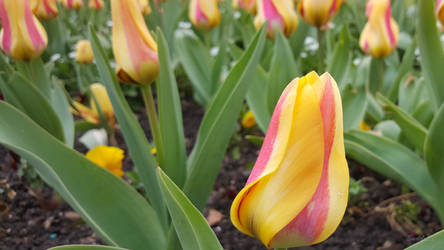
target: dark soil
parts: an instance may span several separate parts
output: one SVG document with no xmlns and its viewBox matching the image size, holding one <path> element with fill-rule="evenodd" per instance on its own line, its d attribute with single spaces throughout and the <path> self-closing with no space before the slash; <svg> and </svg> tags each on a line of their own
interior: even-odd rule
<svg viewBox="0 0 444 250">
<path fill-rule="evenodd" d="M 348 207 L 345 217 L 336 232 L 326 241 L 318 245 L 300 249 L 402 249 L 424 238 L 440 229 L 438 218 L 427 204 L 413 193 L 403 193 L 401 186 L 353 162 L 349 162 L 351 177 L 361 181 L 368 190 L 352 204 Z M 62 201 L 56 198 L 52 189 L 45 185 L 34 189 L 32 181 L 24 176 L 19 176 L 15 160 L 8 151 L 0 146 L 0 250 L 15 249 L 42 249 L 65 244 L 104 244 L 91 229 Z M 215 221 L 212 227 L 226 250 L 245 250 L 266 249 L 259 241 L 242 234 L 233 227 L 229 218 L 230 205 L 236 194 L 243 186 L 249 175 L 248 167 L 256 160 L 259 147 L 244 139 L 245 135 L 258 132 L 241 130 L 242 137 L 233 139 L 230 149 L 223 162 L 223 166 L 217 180 L 205 214 L 210 210 L 222 213 L 222 219 Z M 184 114 L 184 123 L 186 136 L 187 152 L 191 151 L 203 113 L 203 108 L 191 101 L 184 101 L 182 105 Z M 403 209 L 409 204 L 418 209 L 418 213 L 409 217 L 409 212 L 413 209 Z M 132 161 L 127 157 L 124 162 L 124 170 L 131 170 Z M 148 124 L 144 115 L 139 115 L 143 129 L 147 130 Z M 119 135 L 117 139 L 122 148 L 127 149 L 122 143 L 122 139 Z M 85 148 L 78 145 L 77 150 L 84 152 Z"/>
</svg>

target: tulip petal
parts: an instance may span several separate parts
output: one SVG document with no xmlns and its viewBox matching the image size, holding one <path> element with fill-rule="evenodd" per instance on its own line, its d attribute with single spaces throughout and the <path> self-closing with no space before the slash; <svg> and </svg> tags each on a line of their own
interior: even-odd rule
<svg viewBox="0 0 444 250">
<path fill-rule="evenodd" d="M 258 29 L 268 20 L 267 35 L 268 37 L 273 39 L 275 36 L 276 30 L 281 30 L 284 35 L 288 36 L 292 34 L 296 29 L 298 24 L 297 14 L 294 10 L 293 2 L 286 0 L 258 0 L 258 12 L 254 21 L 256 29 Z"/>
<path fill-rule="evenodd" d="M 197 28 L 206 29 L 210 29 L 215 27 L 219 25 L 220 21 L 220 12 L 218 8 L 217 1 L 215 0 L 190 0 L 190 6 L 189 17 L 192 22 Z"/>
</svg>

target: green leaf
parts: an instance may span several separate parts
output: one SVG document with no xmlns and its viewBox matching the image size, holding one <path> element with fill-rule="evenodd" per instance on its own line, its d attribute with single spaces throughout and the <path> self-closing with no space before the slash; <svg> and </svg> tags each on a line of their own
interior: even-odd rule
<svg viewBox="0 0 444 250">
<path fill-rule="evenodd" d="M 230 138 L 235 129 L 236 123 L 241 107 L 252 77 L 256 70 L 263 47 L 265 38 L 265 28 L 261 28 L 240 60 L 232 69 L 225 82 L 217 92 L 204 117 L 200 127 L 195 146 L 188 160 L 188 177 L 184 189 L 185 192 L 198 209 L 203 209 L 210 193 L 221 165 L 222 160 L 229 143 Z"/>
<path fill-rule="evenodd" d="M 425 101 L 418 105 L 412 115 L 415 119 L 419 121 L 424 127 L 428 128 L 432 120 L 435 113 L 432 106 L 430 101 L 428 100 Z"/>
<path fill-rule="evenodd" d="M 156 213 L 141 195 L 125 182 L 108 171 L 94 164 L 79 153 L 69 148 L 45 131 L 19 110 L 4 102 L 0 102 L 0 143 L 16 152 L 33 166 L 44 180 L 55 189 L 88 224 L 109 244 L 134 249 L 162 249 L 165 243 L 165 238 Z"/>
<path fill-rule="evenodd" d="M 441 250 L 444 244 L 444 230 L 442 230 L 413 245 L 405 249 L 408 250 Z"/>
<path fill-rule="evenodd" d="M 46 71 L 45 67 L 41 58 L 37 58 L 27 62 L 17 62 L 17 67 L 18 71 L 37 87 L 37 88 L 46 98 L 50 98 L 51 83 L 49 75 Z"/>
<path fill-rule="evenodd" d="M 344 117 L 343 116 L 344 122 L 344 131 L 355 128 L 359 128 L 359 124 L 364 118 L 365 113 L 367 108 L 367 103 L 366 92 L 363 85 L 355 89 L 352 85 L 347 85 L 344 89 L 341 94 L 342 98 L 342 102 Z"/>
<path fill-rule="evenodd" d="M 184 29 L 175 31 L 175 51 L 184 69 L 187 74 L 196 93 L 203 102 L 204 107 L 211 101 L 212 94 L 211 71 L 210 67 L 211 63 L 211 59 L 208 50 L 196 35 L 190 30 L 182 30 Z"/>
<path fill-rule="evenodd" d="M 314 29 L 311 25 L 307 23 L 301 18 L 300 17 L 299 22 L 297 29 L 289 38 L 290 42 L 290 46 L 291 46 L 294 58 L 296 60 L 298 59 L 304 47 L 304 42 L 310 31 L 310 29 Z"/>
<path fill-rule="evenodd" d="M 123 93 L 111 68 L 94 30 L 90 24 L 89 29 L 89 36 L 92 46 L 96 62 L 100 76 L 110 98 L 116 117 L 121 129 L 124 138 L 129 150 L 130 155 L 135 164 L 136 169 L 139 175 L 147 193 L 149 199 L 159 216 L 162 223 L 166 231 L 167 219 L 166 207 L 163 202 L 159 181 L 156 175 L 156 161 L 151 153 L 151 147 L 146 138 L 142 129 L 125 98 Z"/>
<path fill-rule="evenodd" d="M 347 154 L 349 157 L 367 166 L 373 170 L 379 173 L 408 186 L 424 198 L 436 211 L 444 220 L 444 206 L 439 206 L 438 203 L 441 196 L 434 181 L 431 176 L 424 161 L 416 154 L 404 146 L 387 138 L 382 137 L 366 132 L 353 130 L 345 134 L 345 146 Z"/>
<path fill-rule="evenodd" d="M 47 249 L 50 250 L 129 250 L 125 248 L 113 247 L 109 246 L 91 245 L 67 245 L 63 246 L 60 246 Z"/>
<path fill-rule="evenodd" d="M 184 250 L 221 250 L 223 249 L 213 231 L 210 227 L 205 219 L 200 212 L 191 202 L 174 182 L 158 167 L 158 175 L 160 180 L 163 193 L 165 200 L 180 242 Z"/>
<path fill-rule="evenodd" d="M 430 126 L 429 131 L 425 140 L 424 146 L 425 158 L 428 167 L 431 174 L 440 185 L 442 191 L 444 188 L 444 135 L 443 131 L 444 125 L 444 103 L 436 114 Z"/>
<path fill-rule="evenodd" d="M 47 100 L 36 87 L 19 73 L 14 73 L 7 84 L 7 88 L 13 96 L 7 98 L 13 99 L 18 102 L 11 103 L 25 113 L 38 124 L 61 141 L 65 141 L 62 123 L 54 110 Z"/>
<path fill-rule="evenodd" d="M 368 102 L 367 111 L 366 111 L 368 116 L 374 120 L 375 122 L 379 122 L 385 119 L 385 114 L 379 103 L 376 101 L 375 97 L 371 93 L 367 91 L 367 100 Z"/>
<path fill-rule="evenodd" d="M 70 105 L 62 85 L 60 84 L 54 83 L 53 88 L 50 93 L 51 95 L 51 104 L 54 110 L 60 119 L 63 128 L 64 140 L 67 146 L 72 148 L 74 145 L 75 128 L 74 127 L 74 120 L 70 109 Z"/>
<path fill-rule="evenodd" d="M 440 107 L 444 100 L 444 86 L 442 83 L 442 79 L 444 79 L 444 70 L 441 68 L 444 63 L 444 51 L 440 39 L 436 23 L 437 22 L 434 13 L 434 2 L 432 1 L 422 0 L 418 2 L 417 34 L 418 36 L 418 44 L 421 56 L 421 68 L 425 77 L 426 82 L 431 90 L 430 96 L 433 102 L 435 108 Z"/>
<path fill-rule="evenodd" d="M 416 120 L 406 112 L 391 102 L 390 100 L 378 93 L 378 99 L 381 100 L 388 115 L 392 117 L 393 119 L 399 126 L 402 130 L 404 135 L 419 151 L 423 152 L 424 144 L 425 139 L 427 134 L 427 128 L 423 127 L 421 123 Z"/>
<path fill-rule="evenodd" d="M 350 39 L 348 30 L 347 25 L 343 25 L 339 38 L 336 42 L 336 45 L 334 49 L 333 53 L 328 62 L 327 68 L 327 72 L 329 72 L 337 82 L 340 86 L 341 85 L 345 84 L 344 80 L 348 70 L 349 70 L 351 63 L 352 56 L 350 46 Z"/>
<path fill-rule="evenodd" d="M 398 98 L 399 96 L 398 106 L 405 111 L 410 114 L 417 108 L 419 104 L 429 99 L 429 93 L 428 93 L 425 85 L 424 78 L 417 78 L 415 79 L 413 75 L 407 75 L 403 79 L 403 83 L 399 87 L 399 93 Z"/>
<path fill-rule="evenodd" d="M 226 47 L 226 42 L 222 41 L 219 46 L 218 49 L 218 53 L 215 58 L 212 66 L 211 75 L 211 79 L 210 83 L 212 84 L 211 90 L 212 88 L 212 93 L 210 94 L 214 95 L 222 83 L 221 80 L 222 71 L 226 61 L 227 56 Z"/>
<path fill-rule="evenodd" d="M 262 132 L 266 134 L 271 118 L 271 113 L 269 112 L 266 100 L 266 91 L 264 91 L 267 87 L 268 76 L 261 66 L 257 66 L 256 73 L 249 89 L 246 97 L 247 103 L 254 115 L 257 123 Z"/>
<path fill-rule="evenodd" d="M 158 82 L 156 83 L 157 89 L 157 97 L 159 113 L 159 119 L 162 142 L 162 148 L 158 148 L 158 151 L 161 151 L 163 156 L 164 156 L 162 169 L 168 174 L 178 186 L 182 187 L 185 182 L 186 174 L 186 154 L 184 134 L 181 105 L 175 77 L 171 66 L 167 42 L 160 29 L 159 29 L 157 33 L 159 59 L 160 67 L 160 74 Z"/>
<path fill-rule="evenodd" d="M 397 123 L 392 120 L 387 120 L 380 122 L 376 125 L 374 130 L 376 131 L 380 131 L 382 134 L 384 136 L 392 140 L 397 141 L 398 141 L 401 131 L 400 127 L 397 124 Z"/>
<path fill-rule="evenodd" d="M 413 41 L 404 55 L 402 59 L 402 62 L 399 68 L 398 67 L 398 72 L 396 78 L 388 96 L 389 99 L 394 102 L 397 100 L 400 84 L 405 75 L 412 69 L 415 58 L 416 43 L 416 39 L 413 39 Z"/>
<path fill-rule="evenodd" d="M 296 68 L 296 63 L 293 57 L 291 48 L 287 40 L 280 30 L 276 33 L 276 38 L 274 47 L 274 51 L 271 63 L 266 93 L 267 102 L 268 106 L 268 111 L 272 113 L 276 104 L 278 101 L 281 94 L 290 81 L 294 79 L 297 75 Z M 260 91 L 264 91 L 263 89 Z"/>
</svg>

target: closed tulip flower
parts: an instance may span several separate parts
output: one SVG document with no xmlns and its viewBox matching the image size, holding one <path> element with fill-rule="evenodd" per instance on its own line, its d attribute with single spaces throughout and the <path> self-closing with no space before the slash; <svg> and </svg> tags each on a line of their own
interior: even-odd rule
<svg viewBox="0 0 444 250">
<path fill-rule="evenodd" d="M 104 7 L 104 3 L 103 0 L 89 0 L 88 8 L 89 7 L 91 9 L 97 10 L 97 11 L 102 9 Z"/>
<path fill-rule="evenodd" d="M 289 36 L 296 30 L 298 23 L 298 19 L 294 7 L 292 0 L 257 0 L 258 9 L 254 23 L 257 30 L 268 20 L 267 37 L 274 39 L 277 30 L 281 30 L 285 36 Z"/>
<path fill-rule="evenodd" d="M 334 80 L 327 72 L 319 77 L 316 73 L 312 72 L 307 75 L 292 81 L 283 92 L 275 108 L 264 142 L 257 160 L 244 188 L 240 191 L 233 202 L 231 209 L 231 219 L 233 223 L 241 232 L 260 239 L 267 248 L 283 248 L 309 245 L 318 243 L 329 237 L 337 228 L 345 212 L 348 196 L 349 176 L 343 141 L 342 107 L 340 93 Z"/>
<path fill-rule="evenodd" d="M 158 77 L 159 71 L 159 66 L 157 48 L 157 44 L 153 39 L 147 27 L 139 6 L 137 0 L 111 0 L 113 27 L 112 31 L 113 43 L 113 50 L 117 66 L 117 76 L 121 82 L 141 84 L 150 84 Z"/>
<path fill-rule="evenodd" d="M 63 3 L 65 7 L 71 9 L 75 9 L 75 10 L 79 9 L 83 7 L 83 1 L 81 0 L 63 0 Z"/>
<path fill-rule="evenodd" d="M 338 11 L 343 0 L 300 0 L 298 5 L 298 9 L 301 15 L 305 21 L 319 28 L 329 23 Z"/>
<path fill-rule="evenodd" d="M 89 41 L 87 40 L 79 40 L 76 46 L 76 60 L 78 63 L 85 64 L 89 64 L 93 61 L 94 57 L 91 45 Z"/>
<path fill-rule="evenodd" d="M 0 17 L 2 25 L 2 29 L 0 33 L 0 47 L 6 54 L 19 61 L 28 61 L 41 55 L 46 48 L 48 40 L 47 38 L 47 34 L 43 27 L 33 14 L 30 7 L 28 0 L 0 0 Z"/>
<path fill-rule="evenodd" d="M 122 162 L 124 158 L 124 151 L 120 148 L 101 145 L 92 149 L 86 154 L 86 158 L 87 158 L 94 163 L 99 166 L 109 171 L 115 175 L 119 177 L 125 176 L 122 170 Z"/>
<path fill-rule="evenodd" d="M 391 7 L 390 0 L 370 0 L 367 5 L 366 12 L 368 19 L 368 21 L 363 30 L 360 39 L 360 48 L 366 53 L 371 55 L 376 58 L 383 58 L 389 55 L 396 47 L 398 42 L 399 30 L 398 26 L 394 19 L 391 16 Z"/>
<path fill-rule="evenodd" d="M 435 10 L 434 10 L 436 18 L 440 21 L 441 25 L 444 25 L 444 0 L 437 0 L 435 4 Z"/>
<path fill-rule="evenodd" d="M 233 0 L 233 4 L 232 5 L 234 9 L 237 9 L 239 5 L 240 6 L 244 9 L 251 14 L 256 14 L 257 9 L 256 6 L 256 0 Z"/>
<path fill-rule="evenodd" d="M 220 12 L 217 5 L 217 0 L 191 0 L 189 8 L 189 17 L 194 26 L 199 29 L 211 29 L 219 25 L 220 21 Z"/>
<path fill-rule="evenodd" d="M 52 19 L 56 17 L 57 17 L 58 13 L 57 5 L 55 0 L 30 0 L 31 8 L 36 17 L 45 20 Z"/>
</svg>

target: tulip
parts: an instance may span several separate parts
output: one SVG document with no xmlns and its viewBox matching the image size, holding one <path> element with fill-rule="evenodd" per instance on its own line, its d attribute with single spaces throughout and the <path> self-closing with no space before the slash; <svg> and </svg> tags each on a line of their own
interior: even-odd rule
<svg viewBox="0 0 444 250">
<path fill-rule="evenodd" d="M 440 21 L 441 25 L 444 25 L 444 0 L 437 0 L 435 4 L 434 10 L 436 18 Z"/>
<path fill-rule="evenodd" d="M 349 176 L 343 141 L 342 107 L 340 93 L 336 83 L 330 74 L 326 73 L 319 77 L 316 73 L 312 72 L 301 78 L 297 78 L 288 85 L 281 96 L 275 108 L 264 142 L 257 160 L 244 188 L 240 191 L 233 202 L 231 209 L 231 219 L 233 223 L 241 232 L 260 239 L 266 247 L 283 248 L 309 245 L 318 243 L 329 237 L 336 229 L 344 214 L 348 198 Z"/>
<path fill-rule="evenodd" d="M 89 4 L 88 5 L 90 9 L 93 9 L 97 11 L 102 9 L 104 7 L 104 3 L 103 0 L 89 0 Z"/>
<path fill-rule="evenodd" d="M 93 61 L 94 57 L 91 45 L 89 41 L 87 40 L 81 40 L 77 42 L 76 49 L 76 61 L 81 64 L 89 64 Z"/>
<path fill-rule="evenodd" d="M 71 9 L 75 9 L 75 10 L 79 9 L 83 7 L 83 1 L 81 0 L 63 0 L 63 3 L 65 7 Z"/>
<path fill-rule="evenodd" d="M 360 48 L 366 53 L 371 55 L 376 58 L 383 58 L 389 55 L 396 47 L 398 42 L 399 30 L 398 26 L 391 16 L 391 7 L 390 0 L 370 0 L 367 5 L 366 10 L 368 21 L 363 30 L 360 39 Z"/>
<path fill-rule="evenodd" d="M 151 11 L 152 11 L 150 6 L 148 0 L 138 0 L 139 5 L 142 13 L 143 15 L 147 15 L 151 13 Z"/>
<path fill-rule="evenodd" d="M 73 102 L 74 109 L 73 112 L 74 114 L 82 116 L 86 121 L 96 124 L 100 124 L 100 117 L 98 109 L 95 102 L 99 105 L 100 109 L 105 116 L 108 122 L 111 126 L 115 125 L 115 121 L 114 112 L 111 102 L 105 88 L 101 83 L 95 83 L 90 86 L 91 94 L 95 97 L 90 99 L 90 107 L 87 107 L 82 104 L 78 102 Z"/>
<path fill-rule="evenodd" d="M 106 169 L 118 177 L 121 177 L 125 174 L 122 170 L 122 163 L 124 156 L 124 151 L 120 148 L 101 145 L 96 147 L 91 150 L 86 154 L 86 158 L 87 158 L 94 163 L 99 166 Z"/>
<path fill-rule="evenodd" d="M 319 28 L 325 25 L 335 16 L 339 9 L 342 2 L 342 0 L 300 0 L 298 5 L 298 9 L 303 19 L 307 22 Z"/>
<path fill-rule="evenodd" d="M 244 114 L 244 115 L 241 122 L 243 128 L 250 128 L 254 126 L 256 124 L 256 120 L 252 111 L 249 111 Z"/>
<path fill-rule="evenodd" d="M 58 13 L 57 5 L 55 0 L 30 0 L 31 7 L 32 11 L 36 17 L 45 20 L 53 19 L 53 18 L 57 17 Z"/>
<path fill-rule="evenodd" d="M 150 84 L 156 79 L 159 73 L 159 66 L 157 48 L 157 44 L 153 39 L 147 27 L 139 6 L 137 0 L 111 0 L 113 27 L 112 31 L 113 43 L 113 50 L 117 66 L 117 77 L 122 82 L 141 84 Z"/>
<path fill-rule="evenodd" d="M 219 25 L 221 17 L 220 16 L 220 12 L 217 5 L 217 0 L 191 0 L 189 8 L 189 17 L 194 26 L 199 29 L 211 29 Z"/>
<path fill-rule="evenodd" d="M 277 30 L 281 30 L 285 36 L 289 36 L 296 30 L 298 23 L 297 15 L 294 10 L 294 6 L 292 0 L 257 0 L 258 10 L 254 23 L 257 30 L 268 20 L 267 37 L 274 39 Z"/>
<path fill-rule="evenodd" d="M 239 5 L 249 13 L 252 14 L 256 14 L 257 9 L 256 8 L 256 0 L 233 0 L 232 5 L 233 8 L 236 9 L 237 9 Z"/>
<path fill-rule="evenodd" d="M 1 48 L 6 54 L 19 61 L 28 61 L 41 55 L 45 49 L 48 41 L 47 34 L 43 27 L 33 14 L 30 7 L 28 0 L 0 0 L 0 17 L 3 28 L 0 33 Z"/>
</svg>

